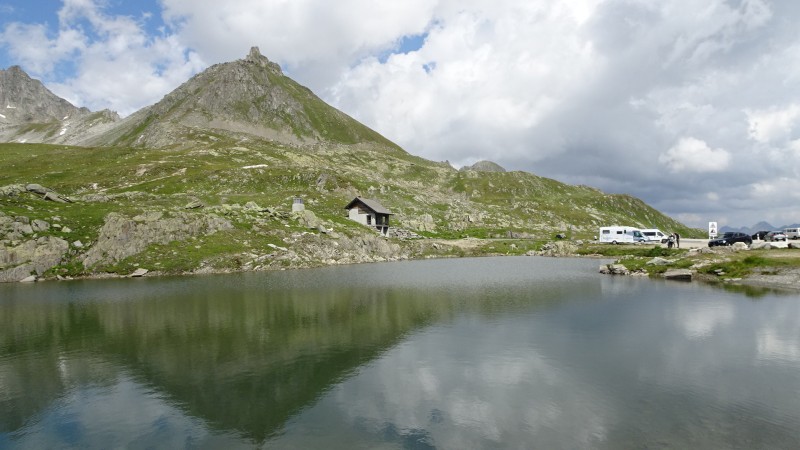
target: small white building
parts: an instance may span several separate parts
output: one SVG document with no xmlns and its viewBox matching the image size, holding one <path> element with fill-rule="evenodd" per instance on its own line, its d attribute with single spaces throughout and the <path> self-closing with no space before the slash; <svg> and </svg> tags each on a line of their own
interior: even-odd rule
<svg viewBox="0 0 800 450">
<path fill-rule="evenodd" d="M 292 212 L 301 212 L 305 210 L 305 208 L 303 200 L 301 197 L 294 197 L 293 200 L 292 208 Z"/>
<path fill-rule="evenodd" d="M 394 214 L 375 200 L 357 197 L 345 207 L 349 212 L 350 219 L 367 226 L 375 227 L 382 235 L 387 236 L 389 232 L 389 216 Z"/>
</svg>

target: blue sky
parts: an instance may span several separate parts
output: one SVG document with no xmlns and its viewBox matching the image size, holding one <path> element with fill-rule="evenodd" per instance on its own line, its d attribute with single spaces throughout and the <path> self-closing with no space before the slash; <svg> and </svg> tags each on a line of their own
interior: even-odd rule
<svg viewBox="0 0 800 450">
<path fill-rule="evenodd" d="M 608 192 L 631 194 L 691 226 L 706 227 L 708 220 L 731 226 L 751 225 L 763 219 L 777 225 L 800 222 L 800 39 L 796 31 L 800 18 L 800 3 L 795 0 L 665 0 L 656 3 L 633 0 L 327 0 L 166 0 L 128 1 L 114 0 L 0 1 L 0 67 L 18 65 L 62 98 L 94 110 L 109 108 L 125 116 L 156 101 L 195 74 L 213 64 L 244 58 L 252 45 L 319 96 L 419 156 L 460 166 L 490 159 L 510 170 L 523 170 L 574 184 L 586 184 Z"/>
</svg>

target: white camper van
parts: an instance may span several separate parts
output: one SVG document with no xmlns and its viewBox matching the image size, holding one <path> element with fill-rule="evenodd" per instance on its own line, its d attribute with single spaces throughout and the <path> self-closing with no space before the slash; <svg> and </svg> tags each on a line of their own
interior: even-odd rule
<svg viewBox="0 0 800 450">
<path fill-rule="evenodd" d="M 785 236 L 786 234 L 787 239 L 794 239 L 792 240 L 800 239 L 800 228 L 786 228 L 784 231 Z"/>
<path fill-rule="evenodd" d="M 661 231 L 657 229 L 642 229 L 641 232 L 649 242 L 659 243 L 663 243 L 667 241 L 668 236 Z"/>
<path fill-rule="evenodd" d="M 617 226 L 611 226 L 607 227 L 601 227 L 598 239 L 600 243 L 610 243 L 614 244 L 627 243 L 635 243 L 646 242 L 647 238 L 642 233 L 639 229 L 633 227 Z"/>
</svg>

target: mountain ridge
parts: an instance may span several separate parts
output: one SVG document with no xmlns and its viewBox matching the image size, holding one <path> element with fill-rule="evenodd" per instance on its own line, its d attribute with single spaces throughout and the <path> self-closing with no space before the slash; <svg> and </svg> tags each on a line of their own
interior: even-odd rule
<svg viewBox="0 0 800 450">
<path fill-rule="evenodd" d="M 764 231 L 783 230 L 787 228 L 800 228 L 800 224 L 797 223 L 776 227 L 768 223 L 769 222 L 762 221 L 750 227 L 741 227 L 723 226 L 719 228 L 719 233 L 730 232 L 742 232 L 746 234 L 754 234 L 760 231 Z"/>
<path fill-rule="evenodd" d="M 76 107 L 66 100 L 55 95 L 38 80 L 33 79 L 18 66 L 13 66 L 5 70 L 0 70 L 0 125 L 0 141 L 78 144 L 104 127 L 119 121 L 119 116 L 114 112 L 107 110 L 93 112 L 84 107 Z"/>
</svg>

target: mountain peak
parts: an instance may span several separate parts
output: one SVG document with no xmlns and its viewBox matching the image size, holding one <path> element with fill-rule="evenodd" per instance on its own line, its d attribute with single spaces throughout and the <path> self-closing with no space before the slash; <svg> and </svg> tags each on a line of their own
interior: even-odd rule
<svg viewBox="0 0 800 450">
<path fill-rule="evenodd" d="M 248 135 L 292 146 L 314 145 L 324 141 L 348 144 L 376 142 L 397 148 L 394 144 L 317 97 L 312 91 L 284 75 L 277 63 L 272 62 L 254 45 L 245 58 L 225 63 L 216 64 L 199 73 L 170 93 L 157 103 L 130 116 L 115 129 L 88 143 L 92 145 L 131 145 L 147 147 L 162 147 L 188 145 L 187 137 L 199 129 L 213 130 L 217 133 L 228 135 Z"/>
<path fill-rule="evenodd" d="M 255 46 L 251 47 L 251 48 L 246 60 L 252 62 L 258 62 L 264 59 L 268 60 L 266 57 L 261 54 L 259 47 Z"/>
<path fill-rule="evenodd" d="M 78 108 L 67 101 L 57 96 L 45 87 L 39 80 L 33 79 L 18 65 L 14 65 L 5 70 L 0 70 L 0 107 L 2 111 L 0 115 L 0 142 L 6 142 L 15 140 L 25 142 L 52 141 L 63 138 L 67 135 L 70 129 L 69 124 L 74 125 L 79 118 L 89 116 L 90 112 L 87 108 Z"/>
<path fill-rule="evenodd" d="M 14 65 L 10 67 L 6 70 L 11 74 L 20 75 L 30 78 L 26 72 L 18 65 Z"/>
<path fill-rule="evenodd" d="M 248 63 L 255 64 L 261 67 L 271 69 L 275 73 L 282 75 L 282 71 L 279 65 L 275 63 L 270 61 L 267 57 L 261 54 L 258 46 L 252 46 L 249 53 L 245 58 L 244 61 Z"/>
<path fill-rule="evenodd" d="M 470 166 L 461 168 L 461 171 L 491 172 L 506 172 L 506 169 L 496 163 L 486 160 L 482 160 Z"/>
</svg>

